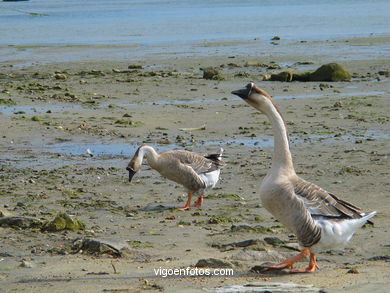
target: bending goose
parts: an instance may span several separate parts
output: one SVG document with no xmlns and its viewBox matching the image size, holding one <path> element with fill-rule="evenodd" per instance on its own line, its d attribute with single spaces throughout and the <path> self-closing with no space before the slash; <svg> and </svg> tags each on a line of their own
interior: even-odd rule
<svg viewBox="0 0 390 293">
<path fill-rule="evenodd" d="M 373 212 L 367 215 L 354 205 L 342 200 L 314 184 L 304 180 L 297 176 L 294 169 L 290 151 L 286 125 L 279 109 L 270 96 L 263 90 L 257 87 L 254 83 L 250 83 L 243 89 L 231 93 L 237 95 L 250 105 L 266 115 L 271 122 L 274 134 L 274 153 L 272 161 L 272 166 L 262 182 L 260 188 L 260 196 L 264 207 L 277 219 L 284 225 L 295 233 L 302 248 L 300 255 L 288 259 L 279 264 L 267 267 L 266 270 L 282 270 L 288 268 L 293 272 L 313 272 L 318 268 L 315 255 L 319 250 L 330 249 L 346 244 L 352 237 L 356 229 L 363 225 L 377 213 Z M 309 266 L 307 268 L 293 269 L 294 263 L 310 254 Z"/>
<path fill-rule="evenodd" d="M 192 196 L 197 194 L 198 198 L 193 205 L 198 207 L 202 205 L 204 199 L 204 195 L 207 190 L 214 188 L 218 181 L 220 174 L 220 169 L 226 164 L 221 160 L 223 149 L 221 148 L 219 153 L 204 156 L 196 153 L 184 150 L 173 150 L 158 154 L 153 147 L 143 144 L 137 150 L 127 167 L 129 174 L 129 181 L 131 181 L 134 175 L 141 167 L 144 156 L 147 158 L 148 163 L 151 168 L 157 171 L 164 177 L 184 186 L 188 192 L 188 198 L 184 207 L 178 209 L 185 210 L 190 208 Z"/>
</svg>

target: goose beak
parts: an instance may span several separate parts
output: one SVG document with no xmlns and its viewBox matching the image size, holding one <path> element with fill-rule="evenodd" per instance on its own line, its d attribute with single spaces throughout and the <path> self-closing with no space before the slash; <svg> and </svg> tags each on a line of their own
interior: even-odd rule
<svg viewBox="0 0 390 293">
<path fill-rule="evenodd" d="M 126 168 L 126 169 L 129 173 L 129 182 L 131 182 L 133 177 L 134 176 L 136 172 L 132 169 L 129 167 Z"/>
<path fill-rule="evenodd" d="M 245 100 L 246 99 L 247 99 L 250 94 L 252 89 L 253 83 L 249 83 L 246 87 L 245 89 L 236 90 L 231 92 L 232 94 L 236 95 Z"/>
</svg>

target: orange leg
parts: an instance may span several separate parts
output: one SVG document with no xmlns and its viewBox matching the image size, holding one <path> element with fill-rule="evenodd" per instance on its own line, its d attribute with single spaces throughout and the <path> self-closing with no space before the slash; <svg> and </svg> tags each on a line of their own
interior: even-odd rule
<svg viewBox="0 0 390 293">
<path fill-rule="evenodd" d="M 306 268 L 292 269 L 291 272 L 294 273 L 304 273 L 313 272 L 317 270 L 315 269 L 319 269 L 318 265 L 317 265 L 315 253 L 310 253 L 310 259 L 309 266 Z"/>
<path fill-rule="evenodd" d="M 278 270 L 289 269 L 293 269 L 293 267 L 294 263 L 302 259 L 308 255 L 310 251 L 309 248 L 306 248 L 302 250 L 300 254 L 294 257 L 287 259 L 281 263 L 271 266 L 266 267 L 266 270 Z M 314 265 L 316 266 L 315 260 L 315 256 L 313 253 L 314 257 Z M 312 260 L 312 256 L 310 260 L 311 262 Z"/>
<path fill-rule="evenodd" d="M 203 203 L 204 199 L 204 195 L 200 195 L 196 201 L 195 200 L 194 206 L 196 207 L 200 207 Z"/>
<path fill-rule="evenodd" d="M 182 211 L 189 209 L 190 209 L 191 200 L 193 195 L 193 193 L 191 192 L 188 193 L 188 198 L 186 203 L 184 207 L 180 207 L 177 209 L 182 210 L 184 210 Z"/>
</svg>

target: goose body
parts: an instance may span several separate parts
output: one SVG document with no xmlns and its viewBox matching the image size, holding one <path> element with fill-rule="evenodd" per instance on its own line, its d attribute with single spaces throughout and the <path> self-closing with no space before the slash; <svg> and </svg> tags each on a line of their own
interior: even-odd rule
<svg viewBox="0 0 390 293">
<path fill-rule="evenodd" d="M 188 198 L 185 206 L 179 209 L 185 210 L 190 208 L 192 196 L 195 195 L 199 197 L 194 206 L 201 206 L 206 192 L 215 187 L 220 177 L 220 170 L 226 164 L 221 160 L 223 149 L 218 153 L 204 156 L 196 153 L 184 150 L 174 150 L 165 152 L 158 154 L 153 147 L 144 144 L 138 148 L 136 152 L 126 168 L 129 173 L 129 181 L 131 181 L 133 176 L 140 169 L 144 156 L 146 158 L 150 167 L 158 172 L 164 177 L 181 185 L 188 191 Z"/>
<path fill-rule="evenodd" d="M 272 99 L 265 91 L 250 83 L 244 89 L 231 92 L 240 97 L 249 104 L 267 116 L 272 125 L 274 136 L 274 152 L 271 168 L 263 180 L 260 187 L 260 196 L 263 206 L 280 222 L 296 234 L 299 243 L 302 248 L 301 252 L 298 256 L 288 259 L 277 265 L 267 267 L 268 270 L 277 270 L 289 268 L 294 272 L 313 272 L 318 268 L 315 254 L 319 251 L 344 246 L 352 237 L 356 230 L 362 226 L 377 213 L 372 211 L 369 215 L 362 212 L 360 208 L 339 198 L 335 195 L 310 182 L 298 177 L 294 169 L 290 151 L 286 125 L 279 109 Z M 310 254 L 310 262 L 308 267 L 304 269 L 292 269 L 294 263 Z"/>
</svg>

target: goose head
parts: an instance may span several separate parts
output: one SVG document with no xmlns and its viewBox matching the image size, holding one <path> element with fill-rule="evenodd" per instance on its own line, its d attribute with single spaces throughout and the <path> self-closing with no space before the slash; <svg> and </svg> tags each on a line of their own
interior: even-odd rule
<svg viewBox="0 0 390 293">
<path fill-rule="evenodd" d="M 133 177 L 140 169 L 142 164 L 143 158 L 143 154 L 140 154 L 141 150 L 140 152 L 142 146 L 140 147 L 139 147 L 131 160 L 126 168 L 126 169 L 129 173 L 129 181 L 130 183 Z"/>
<path fill-rule="evenodd" d="M 259 88 L 252 82 L 248 84 L 247 84 L 245 88 L 240 90 L 232 91 L 231 93 L 240 97 L 241 98 L 250 105 L 265 114 L 267 113 L 267 108 L 271 105 L 273 104 L 271 96 L 263 90 Z"/>
</svg>

